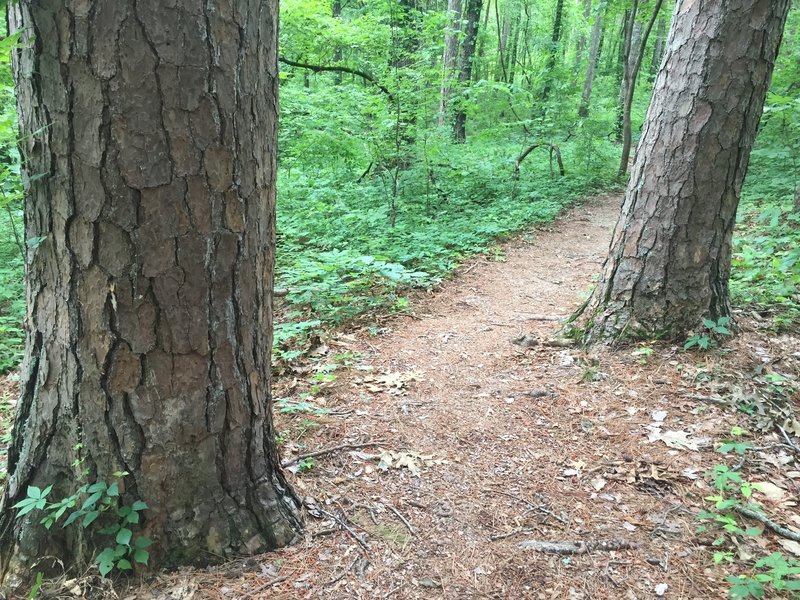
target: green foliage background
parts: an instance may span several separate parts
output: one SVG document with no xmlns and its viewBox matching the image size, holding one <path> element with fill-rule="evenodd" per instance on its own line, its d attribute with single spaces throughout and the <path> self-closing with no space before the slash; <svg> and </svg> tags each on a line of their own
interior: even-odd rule
<svg viewBox="0 0 800 600">
<path fill-rule="evenodd" d="M 289 290 L 278 316 L 275 339 L 278 359 L 297 357 L 304 337 L 321 328 L 344 323 L 374 311 L 402 311 L 408 308 L 407 290 L 435 286 L 467 257 L 490 249 L 495 242 L 532 224 L 550 221 L 560 210 L 593 193 L 622 184 L 614 178 L 620 149 L 614 138 L 618 116 L 620 71 L 619 53 L 620 23 L 628 3 L 618 0 L 596 4 L 587 18 L 580 3 L 565 3 L 556 65 L 548 72 L 555 1 L 524 3 L 519 0 L 498 0 L 497 15 L 483 15 L 470 85 L 458 85 L 442 69 L 443 33 L 449 22 L 443 2 L 407 4 L 397 0 L 370 0 L 342 4 L 341 14 L 334 18 L 331 0 L 286 0 L 281 3 L 281 55 L 293 61 L 360 70 L 391 92 L 390 96 L 362 77 L 290 67 L 282 69 L 278 215 L 277 285 Z M 777 327 L 797 326 L 800 232 L 794 195 L 800 181 L 800 50 L 797 43 L 800 20 L 796 9 L 792 11 L 746 186 L 736 240 L 731 286 L 737 306 L 751 306 Z M 13 90 L 7 54 L 15 39 L 6 37 L 0 53 L 0 373 L 16 367 L 22 355 L 24 306 L 22 210 Z M 578 117 L 588 38 L 596 14 L 602 14 L 606 28 L 588 118 Z M 439 98 L 442 85 L 453 86 L 451 105 L 467 111 L 467 143 L 454 145 L 449 127 L 451 111 L 438 123 Z M 633 107 L 634 132 L 643 121 L 652 88 L 654 33 L 649 41 Z M 517 30 L 524 58 L 502 66 L 498 53 L 499 16 Z M 519 182 L 512 177 L 515 159 L 528 145 L 538 142 L 554 143 L 561 148 L 567 175 L 559 177 L 546 148 L 534 151 L 522 165 Z M 545 80 L 552 86 L 547 100 L 541 97 Z M 663 14 L 667 20 L 674 2 L 666 2 Z"/>
</svg>

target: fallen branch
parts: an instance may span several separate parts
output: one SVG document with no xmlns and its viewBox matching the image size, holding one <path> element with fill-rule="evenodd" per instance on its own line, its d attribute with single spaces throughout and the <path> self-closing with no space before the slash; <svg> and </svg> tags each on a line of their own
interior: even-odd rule
<svg viewBox="0 0 800 600">
<path fill-rule="evenodd" d="M 523 528 L 518 528 L 506 533 L 490 535 L 489 540 L 492 541 L 496 541 L 504 539 L 518 535 L 523 533 L 527 534 L 533 532 L 528 528 Z"/>
<path fill-rule="evenodd" d="M 531 314 L 527 316 L 521 316 L 514 320 L 521 321 L 560 321 L 564 320 L 567 316 L 548 315 L 540 314 Z"/>
<path fill-rule="evenodd" d="M 247 593 L 240 597 L 240 600 L 244 600 L 255 597 L 267 589 L 287 580 L 289 576 L 281 576 L 273 579 L 252 591 Z"/>
<path fill-rule="evenodd" d="M 410 524 L 397 509 L 390 504 L 385 505 L 399 518 L 411 534 L 412 536 L 416 537 L 416 533 Z"/>
<path fill-rule="evenodd" d="M 320 457 L 329 454 L 342 450 L 350 450 L 359 449 L 372 446 L 378 446 L 383 443 L 379 441 L 370 441 L 358 444 L 345 444 L 304 454 L 293 458 L 282 461 L 281 467 L 285 468 L 304 459 Z"/>
<path fill-rule="evenodd" d="M 550 554 L 573 555 L 602 551 L 612 551 L 636 548 L 636 544 L 623 540 L 580 541 L 558 542 L 535 540 L 528 540 L 519 543 L 518 546 L 523 549 L 528 549 Z"/>
<path fill-rule="evenodd" d="M 352 536 L 369 556 L 370 548 L 352 528 L 348 526 L 344 520 L 332 513 L 318 507 L 319 512 L 327 516 L 335 521 Z"/>
<path fill-rule="evenodd" d="M 541 343 L 546 346 L 567 348 L 569 347 L 573 347 L 577 345 L 577 340 L 570 338 L 555 338 L 551 339 L 545 340 Z"/>
<path fill-rule="evenodd" d="M 343 66 L 333 65 L 329 66 L 325 65 L 316 65 L 290 60 L 283 57 L 278 57 L 279 62 L 293 67 L 306 69 L 315 72 L 336 72 L 354 75 L 368 81 L 389 97 L 394 102 L 394 96 L 390 90 L 377 81 L 375 77 L 363 71 Z"/>
<path fill-rule="evenodd" d="M 558 163 L 560 176 L 565 176 L 565 171 L 560 150 L 558 146 L 549 142 L 540 142 L 530 146 L 517 157 L 514 168 L 513 177 L 515 181 L 519 179 L 520 169 L 521 164 L 528 155 L 534 150 L 540 147 L 544 147 L 549 148 L 552 161 L 552 155 L 555 154 Z"/>
<path fill-rule="evenodd" d="M 800 533 L 788 529 L 771 520 L 765 515 L 754 510 L 741 506 L 733 506 L 734 510 L 742 515 L 753 519 L 763 524 L 764 526 L 780 536 L 795 541 L 800 542 Z"/>
<path fill-rule="evenodd" d="M 526 504 L 531 510 L 539 512 L 547 516 L 553 517 L 562 524 L 566 524 L 566 519 L 554 513 L 545 505 L 536 505 L 521 497 L 503 491 L 490 488 L 484 488 L 482 491 L 489 493 L 497 494 L 505 496 Z"/>
</svg>

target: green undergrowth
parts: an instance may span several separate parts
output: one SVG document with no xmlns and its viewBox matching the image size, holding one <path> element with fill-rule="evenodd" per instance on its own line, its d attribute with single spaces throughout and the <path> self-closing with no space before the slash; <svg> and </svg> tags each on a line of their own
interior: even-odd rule
<svg viewBox="0 0 800 600">
<path fill-rule="evenodd" d="M 735 234 L 731 289 L 734 305 L 750 307 L 772 320 L 776 328 L 797 330 L 800 326 L 800 212 L 795 195 L 800 189 L 800 100 L 773 94 L 768 96 L 761 132 L 753 152 L 739 210 L 739 222 Z"/>
<path fill-rule="evenodd" d="M 364 167 L 322 171 L 283 171 L 279 184 L 277 270 L 277 285 L 289 289 L 286 302 L 290 310 L 275 328 L 279 349 L 291 338 L 321 325 L 339 325 L 371 311 L 404 311 L 408 302 L 402 295 L 410 289 L 435 286 L 469 256 L 488 251 L 498 241 L 532 224 L 550 222 L 562 210 L 581 198 L 612 184 L 598 169 L 585 174 L 569 171 L 578 161 L 579 148 L 572 144 L 562 148 L 567 175 L 551 174 L 548 153 L 532 154 L 524 162 L 519 182 L 512 179 L 514 161 L 523 145 L 482 140 L 473 145 L 449 146 L 443 144 L 433 153 L 399 172 L 378 171 L 358 181 Z M 614 148 L 606 148 L 605 173 L 613 173 Z M 393 194 L 393 177 L 397 177 L 397 195 Z"/>
</svg>

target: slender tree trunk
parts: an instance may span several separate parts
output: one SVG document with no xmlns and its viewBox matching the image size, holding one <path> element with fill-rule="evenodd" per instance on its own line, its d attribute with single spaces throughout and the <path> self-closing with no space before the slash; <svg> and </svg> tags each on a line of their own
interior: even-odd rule
<svg viewBox="0 0 800 600">
<path fill-rule="evenodd" d="M 280 472 L 272 425 L 270 381 L 278 77 L 277 52 L 278 4 L 276 0 L 231 0 L 167 5 L 156 0 L 83 1 L 22 0 L 8 5 L 11 30 L 22 29 L 24 40 L 14 58 L 23 156 L 27 177 L 26 238 L 41 241 L 28 249 L 26 259 L 28 326 L 22 392 L 8 456 L 8 479 L 0 507 L 0 571 L 8 589 L 31 577 L 30 564 L 39 557 L 52 556 L 69 566 L 80 564 L 85 549 L 114 543 L 90 527 L 83 538 L 75 526 L 45 530 L 36 511 L 17 519 L 11 506 L 25 497 L 28 486 L 53 486 L 50 498 L 57 501 L 76 491 L 80 481 L 110 481 L 116 471 L 128 471 L 120 489 L 123 501 L 143 500 L 148 504 L 138 531 L 153 539 L 152 566 L 195 563 L 264 551 L 290 542 L 299 528 L 297 501 Z"/>
<path fill-rule="evenodd" d="M 482 76 L 480 69 L 482 65 L 482 60 L 485 55 L 485 44 L 484 37 L 482 37 L 476 41 L 476 48 L 473 52 L 475 59 L 473 62 L 471 78 L 480 79 Z M 480 31 L 488 32 L 488 27 L 490 18 L 492 11 L 492 0 L 487 0 L 486 11 L 483 16 L 483 22 Z"/>
<path fill-rule="evenodd" d="M 583 15 L 584 23 L 582 23 L 581 32 L 578 39 L 576 47 L 575 62 L 573 70 L 574 74 L 577 75 L 584 57 L 586 46 L 585 24 L 589 19 L 591 15 L 592 4 L 592 0 L 584 0 L 584 8 Z"/>
<path fill-rule="evenodd" d="M 465 32 L 464 39 L 461 49 L 458 80 L 460 85 L 460 91 L 461 97 L 455 110 L 453 130 L 454 140 L 458 143 L 463 143 L 466 139 L 466 117 L 465 94 L 467 94 L 472 75 L 472 67 L 482 6 L 482 0 L 467 0 L 465 11 Z"/>
<path fill-rule="evenodd" d="M 342 8 L 341 0 L 334 0 L 332 4 L 332 16 L 336 19 L 340 19 Z M 334 49 L 334 57 L 333 55 L 334 64 L 339 65 L 342 63 L 343 53 L 340 45 L 336 45 Z M 342 81 L 342 73 L 337 71 L 334 75 L 334 82 L 336 86 L 341 85 Z"/>
<path fill-rule="evenodd" d="M 563 14 L 563 0 L 556 0 L 556 4 L 553 29 L 552 31 L 551 42 L 545 76 L 545 85 L 542 92 L 542 100 L 546 101 L 550 94 L 552 84 L 553 74 L 557 60 L 559 44 L 561 37 Z"/>
<path fill-rule="evenodd" d="M 448 0 L 448 25 L 445 33 L 442 63 L 443 73 L 440 95 L 440 102 L 437 122 L 439 126 L 444 126 L 448 109 L 451 92 L 451 86 L 455 73 L 456 60 L 458 56 L 458 43 L 461 24 L 461 0 Z"/>
<path fill-rule="evenodd" d="M 656 0 L 652 16 L 643 31 L 638 34 L 634 32 L 628 64 L 626 71 L 626 80 L 625 95 L 623 105 L 623 144 L 621 160 L 617 176 L 622 177 L 627 174 L 632 142 L 632 136 L 631 113 L 637 78 L 643 60 L 648 38 L 660 10 L 663 0 Z"/>
<path fill-rule="evenodd" d="M 515 23 L 513 27 L 513 33 L 509 59 L 508 78 L 508 83 L 513 85 L 515 81 L 516 70 L 517 66 L 518 46 L 521 28 L 519 23 Z"/>
<path fill-rule="evenodd" d="M 728 288 L 731 260 L 731 239 L 742 185 L 791 0 L 730 0 L 724 3 L 678 0 L 667 46 L 667 55 L 655 83 L 654 96 L 646 118 L 636 160 L 601 279 L 587 307 L 586 340 L 590 342 L 626 337 L 681 338 L 704 318 L 716 319 L 730 315 Z"/>
<path fill-rule="evenodd" d="M 623 13 L 623 19 L 621 43 L 619 50 L 617 69 L 619 84 L 619 99 L 617 105 L 616 135 L 615 137 L 617 142 L 622 143 L 623 139 L 624 123 L 624 109 L 626 92 L 630 66 L 630 50 L 632 42 L 633 28 L 638 8 L 638 0 L 633 0 L 633 7 Z"/>
<path fill-rule="evenodd" d="M 663 57 L 666 39 L 666 18 L 663 14 L 659 16 L 653 50 L 653 56 L 651 66 L 651 73 L 653 77 L 659 70 L 661 61 Z"/>
<path fill-rule="evenodd" d="M 600 46 L 602 26 L 602 7 L 599 7 L 595 16 L 595 21 L 592 28 L 586 77 L 585 79 L 579 111 L 579 116 L 583 118 L 588 117 L 591 96 Z"/>
<path fill-rule="evenodd" d="M 511 20 L 505 15 L 501 23 L 498 4 L 496 1 L 495 6 L 495 12 L 498 34 L 498 58 L 497 79 L 503 82 L 507 82 L 508 78 L 506 61 L 507 57 L 507 45 L 510 32 L 510 26 Z"/>
</svg>

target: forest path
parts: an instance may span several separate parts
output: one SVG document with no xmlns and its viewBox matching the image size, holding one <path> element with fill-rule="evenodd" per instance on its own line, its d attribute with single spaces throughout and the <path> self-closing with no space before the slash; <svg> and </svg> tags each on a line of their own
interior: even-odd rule
<svg viewBox="0 0 800 600">
<path fill-rule="evenodd" d="M 689 401 L 691 374 L 674 366 L 675 347 L 660 350 L 650 358 L 603 349 L 592 353 L 544 345 L 521 347 L 511 341 L 526 334 L 546 341 L 560 325 L 549 317 L 567 317 L 584 299 L 602 265 L 619 208 L 619 195 L 598 197 L 572 209 L 555 222 L 504 243 L 500 261 L 488 256 L 467 264 L 437 292 L 412 300 L 413 316 L 391 317 L 377 333 L 375 327 L 333 336 L 318 347 L 319 365 L 341 364 L 343 355 L 353 359 L 335 370 L 336 380 L 311 389 L 312 370 L 277 379 L 275 397 L 302 401 L 334 411 L 328 414 L 277 414 L 276 421 L 285 460 L 317 449 L 375 441 L 364 448 L 345 448 L 319 457 L 289 479 L 308 509 L 305 539 L 291 547 L 224 569 L 225 579 L 192 579 L 202 598 L 500 598 L 652 598 L 665 593 L 668 598 L 725 597 L 722 572 L 710 571 L 710 554 L 697 541 L 687 496 L 694 497 L 693 511 L 709 491 L 699 459 L 715 460 L 709 439 L 728 433 L 727 413 L 712 405 L 702 420 L 695 415 L 696 402 Z M 518 543 L 530 540 L 621 543 L 622 548 L 568 556 L 521 549 Z M 677 449 L 647 438 L 663 428 L 685 432 L 688 446 Z"/>
</svg>

